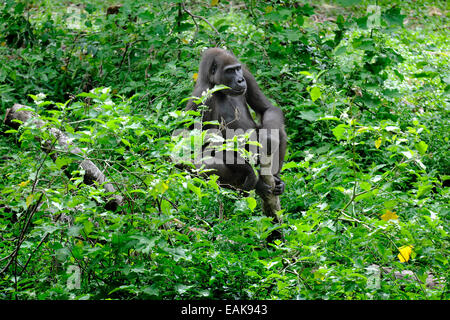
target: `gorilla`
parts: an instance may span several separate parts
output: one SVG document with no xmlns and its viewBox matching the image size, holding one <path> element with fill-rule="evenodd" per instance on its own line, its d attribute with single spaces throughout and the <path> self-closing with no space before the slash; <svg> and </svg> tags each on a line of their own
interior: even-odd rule
<svg viewBox="0 0 450 320">
<path fill-rule="evenodd" d="M 230 138 L 230 132 L 235 133 L 253 132 L 252 137 L 260 143 L 259 153 L 264 154 L 271 163 L 269 174 L 273 175 L 274 186 L 269 185 L 260 177 L 264 174 L 261 168 L 256 174 L 249 162 L 241 158 L 238 153 L 233 151 L 213 152 L 213 160 L 203 160 L 196 166 L 210 169 L 208 173 L 218 175 L 220 184 L 247 191 L 255 189 L 258 195 L 264 198 L 271 194 L 280 195 L 284 192 L 285 184 L 280 178 L 280 174 L 286 151 L 286 142 L 287 138 L 284 127 L 284 117 L 280 108 L 273 106 L 262 92 L 253 76 L 245 66 L 241 64 L 231 52 L 220 48 L 210 48 L 203 52 L 200 64 L 196 84 L 191 97 L 200 97 L 202 93 L 212 88 L 216 85 L 223 85 L 229 88 L 214 92 L 204 103 L 207 107 L 202 116 L 202 123 L 214 121 L 220 125 L 207 125 L 206 129 L 215 128 L 223 137 Z M 198 106 L 193 98 L 187 102 L 186 110 L 198 110 Z M 250 111 L 249 107 L 254 111 L 259 120 L 255 121 Z M 264 158 L 260 155 L 260 162 Z"/>
</svg>

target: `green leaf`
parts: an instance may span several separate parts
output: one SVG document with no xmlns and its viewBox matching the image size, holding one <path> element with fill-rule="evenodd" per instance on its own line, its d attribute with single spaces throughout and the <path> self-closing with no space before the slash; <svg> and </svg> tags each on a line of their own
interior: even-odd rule
<svg viewBox="0 0 450 320">
<path fill-rule="evenodd" d="M 220 192 L 219 185 L 218 186 L 217 181 L 219 177 L 219 176 L 213 174 L 213 175 L 210 176 L 210 179 L 209 179 L 207 184 L 214 189 L 218 193 Z"/>
<path fill-rule="evenodd" d="M 352 43 L 353 48 L 361 50 L 367 50 L 371 51 L 375 50 L 375 44 L 374 39 L 362 36 L 361 37 L 354 39 Z"/>
<path fill-rule="evenodd" d="M 130 194 L 137 193 L 146 194 L 146 191 L 142 189 L 136 189 L 128 191 Z"/>
<path fill-rule="evenodd" d="M 405 15 L 401 15 L 401 11 L 400 7 L 393 7 L 388 10 L 382 13 L 382 19 L 386 21 L 387 22 L 389 26 L 402 26 L 403 24 L 403 20 L 405 17 Z"/>
<path fill-rule="evenodd" d="M 293 161 L 291 161 L 289 162 L 284 164 L 282 170 L 282 171 L 292 168 L 296 168 L 300 166 L 301 165 Z"/>
<path fill-rule="evenodd" d="M 374 194 L 371 192 L 367 192 L 362 194 L 361 194 L 355 197 L 354 201 L 357 202 L 361 201 L 362 200 L 367 199 L 373 196 Z"/>
<path fill-rule="evenodd" d="M 391 98 L 400 97 L 403 95 L 398 91 L 400 90 L 394 89 L 384 89 L 382 92 L 384 96 Z"/>
<path fill-rule="evenodd" d="M 424 141 L 420 141 L 420 142 L 415 144 L 416 149 L 418 150 L 421 155 L 424 155 L 426 153 L 428 146 Z"/>
<path fill-rule="evenodd" d="M 286 30 L 284 34 L 287 39 L 287 40 L 292 41 L 298 41 L 300 38 L 301 33 L 298 32 L 298 30 Z"/>
<path fill-rule="evenodd" d="M 80 235 L 80 233 L 83 228 L 82 226 L 77 224 L 78 225 L 74 225 L 68 229 L 68 235 L 72 237 L 76 237 Z"/>
<path fill-rule="evenodd" d="M 348 125 L 344 124 L 341 124 L 339 125 L 333 129 L 332 130 L 333 133 L 337 140 L 339 141 L 344 138 L 344 134 L 346 133 L 346 129 L 348 128 Z"/>
<path fill-rule="evenodd" d="M 83 259 L 84 255 L 83 254 L 83 245 L 81 241 L 79 241 L 76 245 L 72 247 L 72 254 L 75 259 Z"/>
<path fill-rule="evenodd" d="M 55 251 L 55 257 L 58 261 L 59 262 L 65 262 L 69 256 L 70 254 L 70 250 L 68 248 L 62 247 L 64 248 L 60 248 Z"/>
<path fill-rule="evenodd" d="M 381 100 L 377 97 L 366 93 L 364 91 L 363 97 L 357 97 L 356 102 L 361 102 L 365 105 L 370 108 L 376 108 L 381 104 Z"/>
<path fill-rule="evenodd" d="M 148 11 L 150 10 L 145 10 L 147 11 L 141 12 L 137 16 L 145 22 L 147 21 L 151 21 L 154 17 L 154 14 L 150 12 Z"/>
<path fill-rule="evenodd" d="M 141 252 L 145 254 L 147 254 L 151 252 L 155 246 L 156 241 L 160 238 L 158 237 L 160 236 L 150 237 L 146 235 L 134 235 L 129 238 L 137 240 L 138 242 L 135 246 L 136 251 Z"/>
<path fill-rule="evenodd" d="M 176 289 L 177 293 L 181 295 L 185 293 L 186 291 L 192 287 L 192 286 L 181 284 L 176 284 L 175 287 L 175 291 Z"/>
<path fill-rule="evenodd" d="M 340 55 L 345 54 L 347 50 L 347 46 L 342 46 L 338 47 L 335 51 L 335 55 L 337 56 Z"/>
<path fill-rule="evenodd" d="M 308 111 L 301 111 L 299 115 L 299 117 L 308 121 L 312 122 L 318 119 L 320 115 L 320 114 L 315 112 L 311 110 L 306 110 Z"/>
<path fill-rule="evenodd" d="M 340 4 L 340 5 L 345 7 L 354 5 L 359 3 L 361 1 L 359 0 L 337 0 L 337 3 Z"/>
<path fill-rule="evenodd" d="M 388 200 L 383 203 L 383 206 L 387 209 L 392 209 L 397 205 L 397 201 L 395 200 Z"/>
<path fill-rule="evenodd" d="M 55 161 L 55 163 L 58 169 L 62 169 L 61 168 L 66 166 L 73 162 L 73 160 L 69 158 L 65 157 L 58 157 Z"/>
<path fill-rule="evenodd" d="M 425 185 L 420 185 L 418 188 L 417 195 L 416 193 L 417 198 L 419 198 L 427 194 L 433 189 L 433 185 L 431 184 L 427 184 Z"/>
<path fill-rule="evenodd" d="M 248 204 L 249 209 L 253 212 L 254 212 L 255 207 L 256 209 L 257 201 L 252 197 L 247 197 L 246 200 Z"/>
<path fill-rule="evenodd" d="M 319 87 L 313 87 L 310 91 L 310 95 L 313 102 L 314 102 L 321 97 L 322 93 Z"/>
<path fill-rule="evenodd" d="M 187 184 L 188 189 L 194 192 L 198 197 L 199 198 L 203 197 L 202 196 L 201 188 L 200 188 L 189 182 Z"/>
<path fill-rule="evenodd" d="M 96 94 L 83 92 L 83 93 L 78 94 L 77 97 L 81 97 L 92 98 L 94 99 L 99 97 Z"/>
<path fill-rule="evenodd" d="M 158 297 L 160 294 L 160 290 L 154 285 L 150 285 L 152 286 L 146 286 L 141 289 L 143 293 L 148 294 L 146 295 Z"/>
<path fill-rule="evenodd" d="M 369 183 L 365 181 L 360 181 L 359 186 L 360 184 L 361 189 L 365 190 L 363 191 L 368 191 L 370 190 L 372 185 Z"/>
<path fill-rule="evenodd" d="M 121 140 L 126 146 L 131 147 L 131 145 L 129 141 L 123 138 L 121 138 Z"/>
<path fill-rule="evenodd" d="M 92 232 L 94 227 L 93 223 L 88 220 L 84 221 L 83 225 L 83 229 L 86 235 L 88 235 Z"/>
</svg>

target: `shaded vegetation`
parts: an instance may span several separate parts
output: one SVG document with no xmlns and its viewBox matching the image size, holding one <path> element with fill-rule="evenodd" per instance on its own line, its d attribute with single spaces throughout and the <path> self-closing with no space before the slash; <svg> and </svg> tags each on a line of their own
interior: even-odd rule
<svg viewBox="0 0 450 320">
<path fill-rule="evenodd" d="M 257 1 L 122 1 L 120 6 L 111 1 L 23 1 L 6 0 L 0 3 L 0 114 L 15 103 L 29 105 L 46 123 L 46 128 L 27 123 L 16 130 L 0 124 L 0 299 L 351 299 L 448 299 L 449 211 L 449 96 L 450 88 L 448 8 L 445 1 Z M 169 157 L 177 142 L 171 136 L 174 130 L 186 127 L 198 114 L 185 112 L 181 101 L 191 94 L 201 52 L 212 45 L 229 48 L 248 66 L 268 98 L 285 112 L 289 149 L 282 175 L 287 187 L 281 198 L 284 239 L 267 243 L 267 237 L 276 227 L 254 202 L 257 198 L 252 192 L 248 197 L 218 186 L 214 179 L 207 180 L 176 168 Z M 86 183 L 72 153 L 60 149 L 55 162 L 40 146 L 52 138 L 47 129 L 53 126 L 65 132 L 76 146 L 102 169 L 126 201 L 115 213 L 104 208 L 104 189 Z M 374 265 L 398 271 L 411 270 L 414 280 L 374 272 Z M 430 272 L 439 284 L 431 287 L 424 284 Z M 405 253 L 404 246 L 412 246 L 410 253 Z"/>
</svg>

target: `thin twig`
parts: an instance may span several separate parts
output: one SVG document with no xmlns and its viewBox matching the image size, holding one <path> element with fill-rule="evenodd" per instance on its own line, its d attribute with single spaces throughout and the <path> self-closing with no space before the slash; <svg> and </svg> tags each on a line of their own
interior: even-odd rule
<svg viewBox="0 0 450 320">
<path fill-rule="evenodd" d="M 200 19 L 204 21 L 206 23 L 220 36 L 220 34 L 218 30 L 205 18 L 201 16 L 195 15 L 190 11 L 187 9 L 184 3 L 185 2 L 182 2 L 182 6 L 184 11 L 190 15 L 193 19 Z"/>
<path fill-rule="evenodd" d="M 25 215 L 25 217 L 26 221 L 24 226 L 22 229 L 17 241 L 16 247 L 12 253 L 8 256 L 10 259 L 6 265 L 0 272 L 0 274 L 4 273 L 9 267 L 12 263 L 16 257 L 25 238 L 26 231 L 28 228 L 31 222 L 32 218 L 37 210 L 43 197 L 44 193 L 41 193 L 41 194 L 38 200 L 35 205 L 31 206 L 27 211 L 29 211 L 29 215 Z"/>
</svg>

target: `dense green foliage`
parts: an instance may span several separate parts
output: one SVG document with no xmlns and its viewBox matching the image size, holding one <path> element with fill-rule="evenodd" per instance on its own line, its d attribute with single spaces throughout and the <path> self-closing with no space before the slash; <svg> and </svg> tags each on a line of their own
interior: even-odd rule
<svg viewBox="0 0 450 320">
<path fill-rule="evenodd" d="M 184 1 L 121 1 L 123 6 L 115 10 L 104 1 L 82 1 L 76 6 L 69 1 L 4 1 L 0 2 L 0 115 L 15 103 L 30 105 L 50 127 L 62 129 L 105 173 L 126 200 L 117 213 L 104 209 L 103 188 L 83 183 L 83 174 L 71 154 L 60 150 L 55 162 L 40 146 L 47 140 L 53 140 L 47 129 L 24 124 L 18 131 L 0 125 L 0 299 L 177 299 L 198 298 L 221 299 L 449 299 L 449 143 L 450 41 L 445 1 L 364 1 L 340 0 L 335 2 L 279 1 Z M 170 160 L 173 130 L 185 127 L 197 114 L 187 114 L 181 101 L 191 94 L 202 49 L 214 46 L 228 47 L 249 67 L 266 95 L 285 112 L 289 142 L 288 153 L 282 176 L 288 188 L 281 198 L 285 240 L 265 241 L 275 226 L 255 203 L 256 195 L 246 197 L 176 168 Z M 398 256 L 403 246 L 412 246 L 411 257 L 402 263 Z M 413 278 L 395 279 L 394 271 L 412 270 Z M 432 288 L 424 285 L 429 272 L 440 283 Z M 393 271 L 376 277 L 373 264 Z"/>
</svg>

